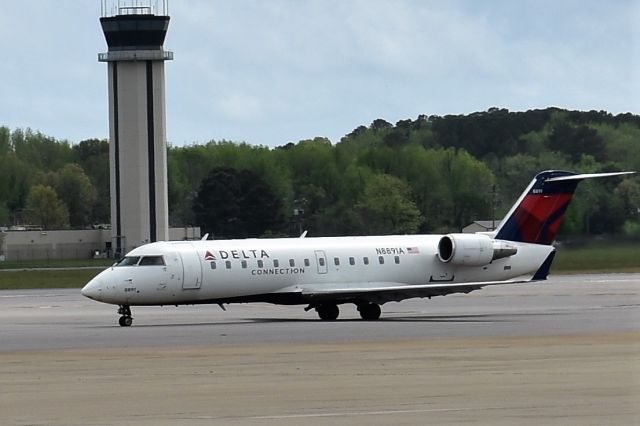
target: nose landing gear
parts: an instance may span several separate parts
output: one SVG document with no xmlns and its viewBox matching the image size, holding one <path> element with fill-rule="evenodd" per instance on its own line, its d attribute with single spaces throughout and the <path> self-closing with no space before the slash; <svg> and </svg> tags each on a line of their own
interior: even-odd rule
<svg viewBox="0 0 640 426">
<path fill-rule="evenodd" d="M 133 319 L 131 315 L 131 311 L 129 306 L 127 305 L 120 305 L 119 309 L 118 310 L 118 314 L 122 315 L 119 319 L 119 325 L 123 327 L 127 327 L 132 325 L 132 321 Z"/>
</svg>

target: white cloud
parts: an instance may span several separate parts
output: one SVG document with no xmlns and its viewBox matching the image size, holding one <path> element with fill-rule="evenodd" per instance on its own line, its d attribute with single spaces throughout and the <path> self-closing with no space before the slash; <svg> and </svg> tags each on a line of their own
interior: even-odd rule
<svg viewBox="0 0 640 426">
<path fill-rule="evenodd" d="M 250 94 L 232 93 L 217 100 L 216 105 L 219 110 L 225 117 L 242 122 L 253 121 L 262 119 L 264 114 L 261 100 Z"/>
<path fill-rule="evenodd" d="M 495 1 L 357 0 L 273 1 L 243 0 L 228 1 L 193 0 L 170 3 L 171 22 L 165 46 L 175 52 L 175 60 L 166 64 L 168 138 L 175 143 L 221 139 L 238 139 L 274 145 L 324 134 L 335 141 L 354 128 L 380 117 L 392 121 L 424 114 L 466 113 L 496 105 L 513 109 L 553 106 L 583 109 L 607 109 L 615 112 L 640 111 L 640 72 L 639 1 Z M 4 4 L 0 20 L 0 48 L 7 60 L 0 62 L 0 117 L 11 127 L 27 124 L 57 137 L 78 140 L 91 136 L 105 137 L 107 132 L 106 65 L 96 61 L 96 54 L 107 49 L 98 23 L 99 4 L 78 0 L 54 2 L 16 2 Z"/>
</svg>

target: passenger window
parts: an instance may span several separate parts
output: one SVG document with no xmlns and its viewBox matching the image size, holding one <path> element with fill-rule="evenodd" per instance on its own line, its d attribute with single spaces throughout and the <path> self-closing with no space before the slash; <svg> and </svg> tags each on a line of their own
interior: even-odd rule
<svg viewBox="0 0 640 426">
<path fill-rule="evenodd" d="M 384 258 L 383 256 L 379 256 L 379 262 L 380 264 L 384 264 Z"/>
<path fill-rule="evenodd" d="M 305 257 L 304 261 L 304 265 L 307 267 L 311 266 L 310 265 L 310 262 L 308 258 L 307 260 Z"/>
<path fill-rule="evenodd" d="M 164 266 L 164 261 L 162 256 L 144 256 L 139 263 L 140 266 Z"/>
<path fill-rule="evenodd" d="M 231 269 L 231 261 L 228 260 L 225 262 L 226 266 L 227 269 Z"/>
<path fill-rule="evenodd" d="M 246 260 L 242 260 L 241 263 L 242 268 L 245 269 L 247 268 L 247 262 Z"/>
<path fill-rule="evenodd" d="M 337 266 L 341 265 L 340 264 L 340 259 L 337 257 L 335 257 L 334 260 L 334 264 Z"/>
<path fill-rule="evenodd" d="M 295 262 L 294 259 L 289 259 L 289 263 L 291 267 L 294 267 L 295 266 Z"/>
<path fill-rule="evenodd" d="M 264 264 L 262 260 L 258 260 L 257 263 L 257 265 L 259 268 L 263 268 Z"/>
<path fill-rule="evenodd" d="M 279 267 L 279 261 L 278 259 L 274 259 L 273 263 L 274 265 L 274 267 Z"/>
<path fill-rule="evenodd" d="M 400 258 L 399 256 L 395 256 L 395 258 L 394 259 L 396 264 L 399 264 L 400 262 Z"/>
<path fill-rule="evenodd" d="M 213 261 L 211 263 L 211 269 L 216 269 L 217 267 L 216 263 L 217 262 Z"/>
<path fill-rule="evenodd" d="M 321 257 L 319 258 L 318 259 L 320 266 L 325 266 L 325 259 Z"/>
<path fill-rule="evenodd" d="M 369 260 L 368 257 L 363 257 L 363 261 L 364 265 L 368 265 L 369 264 Z"/>
<path fill-rule="evenodd" d="M 355 261 L 354 257 L 349 257 L 349 261 L 350 265 L 355 265 Z"/>
</svg>

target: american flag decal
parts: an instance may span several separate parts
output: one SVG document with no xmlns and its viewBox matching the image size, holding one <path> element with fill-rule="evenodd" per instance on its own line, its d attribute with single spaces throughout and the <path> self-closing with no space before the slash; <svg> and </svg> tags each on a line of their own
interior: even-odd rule
<svg viewBox="0 0 640 426">
<path fill-rule="evenodd" d="M 212 261 L 216 260 L 215 254 L 214 256 L 210 251 L 206 251 L 204 258 L 205 261 Z"/>
<path fill-rule="evenodd" d="M 420 253 L 418 247 L 408 247 L 407 249 L 407 253 L 410 254 L 418 254 Z"/>
</svg>

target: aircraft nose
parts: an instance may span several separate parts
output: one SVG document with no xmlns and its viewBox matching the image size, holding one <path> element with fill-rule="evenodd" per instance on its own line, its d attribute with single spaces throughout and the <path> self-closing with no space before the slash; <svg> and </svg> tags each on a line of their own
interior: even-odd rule
<svg viewBox="0 0 640 426">
<path fill-rule="evenodd" d="M 95 277 L 84 286 L 81 290 L 81 294 L 86 297 L 95 300 L 99 301 L 101 297 L 102 290 L 102 286 L 99 277 Z"/>
</svg>

